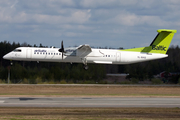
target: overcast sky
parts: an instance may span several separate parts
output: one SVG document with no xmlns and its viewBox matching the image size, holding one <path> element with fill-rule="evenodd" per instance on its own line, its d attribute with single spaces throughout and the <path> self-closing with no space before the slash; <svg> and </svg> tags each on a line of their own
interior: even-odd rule
<svg viewBox="0 0 180 120">
<path fill-rule="evenodd" d="M 25 42 L 31 45 L 38 45 L 41 43 L 46 46 L 54 46 L 59 47 L 63 39 L 65 47 L 84 44 L 89 44 L 90 46 L 103 47 L 114 47 L 118 48 L 120 47 L 127 48 L 148 46 L 153 40 L 157 33 L 157 29 L 176 29 L 177 31 L 172 41 L 171 45 L 180 45 L 180 0 L 0 0 L 0 40 L 2 41 L 6 40 L 10 42 L 16 42 L 23 43 Z"/>
</svg>

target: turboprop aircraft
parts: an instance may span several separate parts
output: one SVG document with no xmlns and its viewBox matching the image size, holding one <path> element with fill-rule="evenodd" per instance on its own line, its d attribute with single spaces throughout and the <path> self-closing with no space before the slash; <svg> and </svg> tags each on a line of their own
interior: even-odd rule
<svg viewBox="0 0 180 120">
<path fill-rule="evenodd" d="M 62 62 L 79 63 L 83 63 L 85 69 L 88 69 L 88 63 L 107 64 L 128 64 L 146 61 L 158 59 L 167 57 L 168 56 L 166 53 L 168 49 L 172 39 L 177 30 L 160 29 L 156 31 L 159 32 L 150 45 L 151 46 L 136 48 L 119 50 L 109 49 L 96 49 L 92 48 L 88 45 L 87 44 L 76 47 L 68 48 L 64 48 L 63 42 L 62 40 L 61 47 L 62 48 L 48 48 L 28 47 L 19 47 L 14 50 L 3 56 L 4 59 L 13 60 L 26 61 L 30 61 L 57 62 Z"/>
</svg>

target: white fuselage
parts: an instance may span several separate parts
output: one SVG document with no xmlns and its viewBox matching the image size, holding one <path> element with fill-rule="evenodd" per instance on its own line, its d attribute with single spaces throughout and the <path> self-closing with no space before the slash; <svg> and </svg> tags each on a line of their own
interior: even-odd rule
<svg viewBox="0 0 180 120">
<path fill-rule="evenodd" d="M 123 51 L 119 50 L 103 49 L 93 49 L 92 47 L 92 51 L 87 54 L 87 52 L 86 51 L 82 52 L 78 52 L 76 48 L 66 48 L 62 58 L 62 53 L 58 51 L 60 49 L 58 48 L 45 48 L 27 47 L 20 47 L 7 54 L 2 58 L 11 60 L 30 61 L 35 61 L 54 62 L 61 62 L 80 63 L 89 63 L 108 64 L 127 64 L 140 62 L 157 59 L 164 58 L 168 56 L 169 55 L 164 54 L 150 53 L 137 52 Z"/>
</svg>

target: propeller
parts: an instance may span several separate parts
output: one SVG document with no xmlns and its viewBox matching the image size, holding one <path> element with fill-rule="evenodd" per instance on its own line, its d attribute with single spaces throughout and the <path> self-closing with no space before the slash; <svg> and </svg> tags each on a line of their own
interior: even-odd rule
<svg viewBox="0 0 180 120">
<path fill-rule="evenodd" d="M 62 58 L 63 60 L 64 51 L 65 53 L 64 49 L 63 40 L 61 43 L 61 47 L 58 51 L 62 53 Z"/>
</svg>

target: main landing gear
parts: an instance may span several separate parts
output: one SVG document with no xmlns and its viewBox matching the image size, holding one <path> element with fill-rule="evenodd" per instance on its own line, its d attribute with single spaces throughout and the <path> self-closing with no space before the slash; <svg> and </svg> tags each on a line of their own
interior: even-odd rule
<svg viewBox="0 0 180 120">
<path fill-rule="evenodd" d="M 87 70 L 88 69 L 88 65 L 84 65 L 84 69 Z"/>
<path fill-rule="evenodd" d="M 87 60 L 86 58 L 81 58 L 82 61 L 84 65 L 84 69 L 87 70 L 88 69 Z"/>
</svg>

